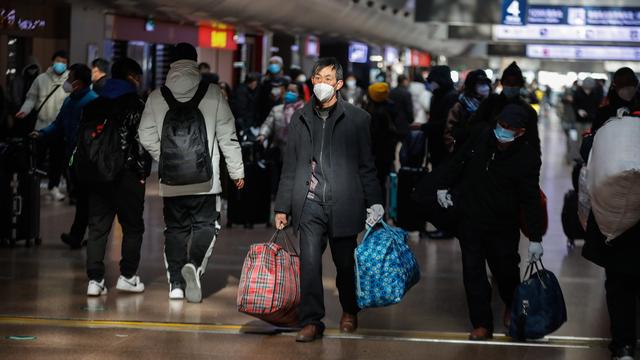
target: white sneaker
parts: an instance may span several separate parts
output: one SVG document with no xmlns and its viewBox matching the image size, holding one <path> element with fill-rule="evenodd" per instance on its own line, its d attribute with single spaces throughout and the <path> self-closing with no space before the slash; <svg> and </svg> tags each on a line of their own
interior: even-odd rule
<svg viewBox="0 0 640 360">
<path fill-rule="evenodd" d="M 194 265 L 189 263 L 189 264 L 184 265 L 181 271 L 183 277 L 186 283 L 186 288 L 185 292 L 186 296 L 188 302 L 197 303 L 202 302 L 202 294 L 201 289 L 200 278 L 199 273 Z"/>
<path fill-rule="evenodd" d="M 99 282 L 94 280 L 90 280 L 88 286 L 87 291 L 87 295 L 90 296 L 95 296 L 106 295 L 107 293 L 107 288 L 106 288 L 104 279 Z"/>
<path fill-rule="evenodd" d="M 170 300 L 183 300 L 185 296 L 184 291 L 180 286 L 177 286 L 171 285 L 170 293 L 169 296 Z"/>
<path fill-rule="evenodd" d="M 121 275 L 118 280 L 116 287 L 119 291 L 138 293 L 144 292 L 144 284 L 140 280 L 139 276 L 136 275 L 128 279 Z"/>
<path fill-rule="evenodd" d="M 67 197 L 60 191 L 59 187 L 55 187 L 50 190 L 50 194 L 55 201 L 61 201 L 65 199 Z"/>
</svg>

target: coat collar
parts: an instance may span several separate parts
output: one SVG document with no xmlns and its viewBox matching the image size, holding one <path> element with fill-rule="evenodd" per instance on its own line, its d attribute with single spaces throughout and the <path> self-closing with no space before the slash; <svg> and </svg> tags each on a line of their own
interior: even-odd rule
<svg viewBox="0 0 640 360">
<path fill-rule="evenodd" d="M 303 108 L 301 114 L 301 118 L 307 127 L 310 127 L 312 121 L 317 117 L 316 110 L 318 103 L 314 96 Z M 330 118 L 335 119 L 334 126 L 338 121 L 344 117 L 345 111 L 344 100 L 338 95 L 336 106 Z"/>
</svg>

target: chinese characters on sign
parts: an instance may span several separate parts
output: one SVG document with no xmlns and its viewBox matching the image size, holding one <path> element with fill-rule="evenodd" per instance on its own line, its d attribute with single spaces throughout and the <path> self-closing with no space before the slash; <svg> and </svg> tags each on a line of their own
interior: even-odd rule
<svg viewBox="0 0 640 360">
<path fill-rule="evenodd" d="M 15 9 L 10 9 L 0 8 L 0 30 L 15 30 L 30 31 L 45 28 L 46 26 L 46 21 L 42 19 L 27 19 L 19 17 Z"/>
</svg>

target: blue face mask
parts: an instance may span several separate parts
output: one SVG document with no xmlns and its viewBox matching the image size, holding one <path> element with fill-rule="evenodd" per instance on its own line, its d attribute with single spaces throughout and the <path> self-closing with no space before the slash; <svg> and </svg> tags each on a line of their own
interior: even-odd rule
<svg viewBox="0 0 640 360">
<path fill-rule="evenodd" d="M 494 128 L 494 133 L 498 142 L 503 143 L 509 143 L 514 141 L 515 139 L 515 135 L 516 135 L 515 131 L 505 129 L 499 124 L 498 123 L 495 129 Z"/>
<path fill-rule="evenodd" d="M 61 75 L 67 70 L 67 66 L 65 63 L 57 62 L 55 63 L 54 63 L 52 67 L 55 73 L 59 74 L 57 75 Z"/>
<path fill-rule="evenodd" d="M 290 91 L 286 91 L 284 99 L 285 103 L 293 103 L 297 101 L 298 99 L 298 94 L 294 92 Z"/>
<path fill-rule="evenodd" d="M 508 98 L 511 99 L 516 98 L 520 93 L 520 88 L 518 87 L 503 87 L 502 93 Z"/>
<path fill-rule="evenodd" d="M 483 85 L 478 85 L 476 88 L 476 93 L 484 98 L 488 97 L 490 93 L 491 89 L 489 85 L 485 84 L 481 84 Z"/>
<path fill-rule="evenodd" d="M 274 75 L 280 73 L 281 69 L 281 66 L 278 64 L 272 63 L 274 64 L 270 64 L 267 69 L 269 73 L 274 74 Z"/>
</svg>

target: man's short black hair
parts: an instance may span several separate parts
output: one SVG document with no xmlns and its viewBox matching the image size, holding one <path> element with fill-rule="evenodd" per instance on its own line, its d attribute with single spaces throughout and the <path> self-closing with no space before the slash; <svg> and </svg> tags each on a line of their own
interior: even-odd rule
<svg viewBox="0 0 640 360">
<path fill-rule="evenodd" d="M 260 79 L 260 74 L 258 73 L 252 72 L 246 74 L 244 82 L 245 84 L 249 84 Z"/>
<path fill-rule="evenodd" d="M 331 69 L 336 71 L 336 81 L 344 80 L 344 75 L 342 66 L 338 60 L 334 57 L 327 57 L 323 58 L 320 58 L 315 64 L 312 71 L 312 75 L 314 76 L 320 72 L 323 69 L 327 67 L 331 67 Z"/>
<path fill-rule="evenodd" d="M 198 69 L 200 70 L 205 69 L 209 69 L 210 71 L 211 67 L 208 63 L 204 62 L 202 62 L 198 65 Z"/>
<path fill-rule="evenodd" d="M 408 77 L 406 75 L 402 74 L 401 74 L 397 76 L 397 80 L 398 84 L 404 83 L 403 82 L 408 80 Z"/>
<path fill-rule="evenodd" d="M 98 58 L 94 60 L 93 60 L 91 64 L 92 68 L 97 68 L 103 73 L 108 74 L 109 72 L 109 65 L 110 65 L 108 61 L 102 58 Z"/>
<path fill-rule="evenodd" d="M 125 57 L 114 62 L 111 69 L 111 75 L 113 79 L 127 80 L 128 75 L 142 75 L 143 71 L 139 64 L 134 60 L 130 58 Z"/>
<path fill-rule="evenodd" d="M 51 58 L 51 61 L 53 61 L 58 57 L 66 59 L 68 62 L 69 58 L 68 53 L 64 50 L 59 50 L 55 52 L 54 53 Z"/>
<path fill-rule="evenodd" d="M 68 70 L 69 70 L 69 76 L 73 78 L 75 82 L 76 81 L 81 81 L 85 87 L 91 85 L 91 69 L 83 64 L 78 63 L 70 66 Z"/>
</svg>

